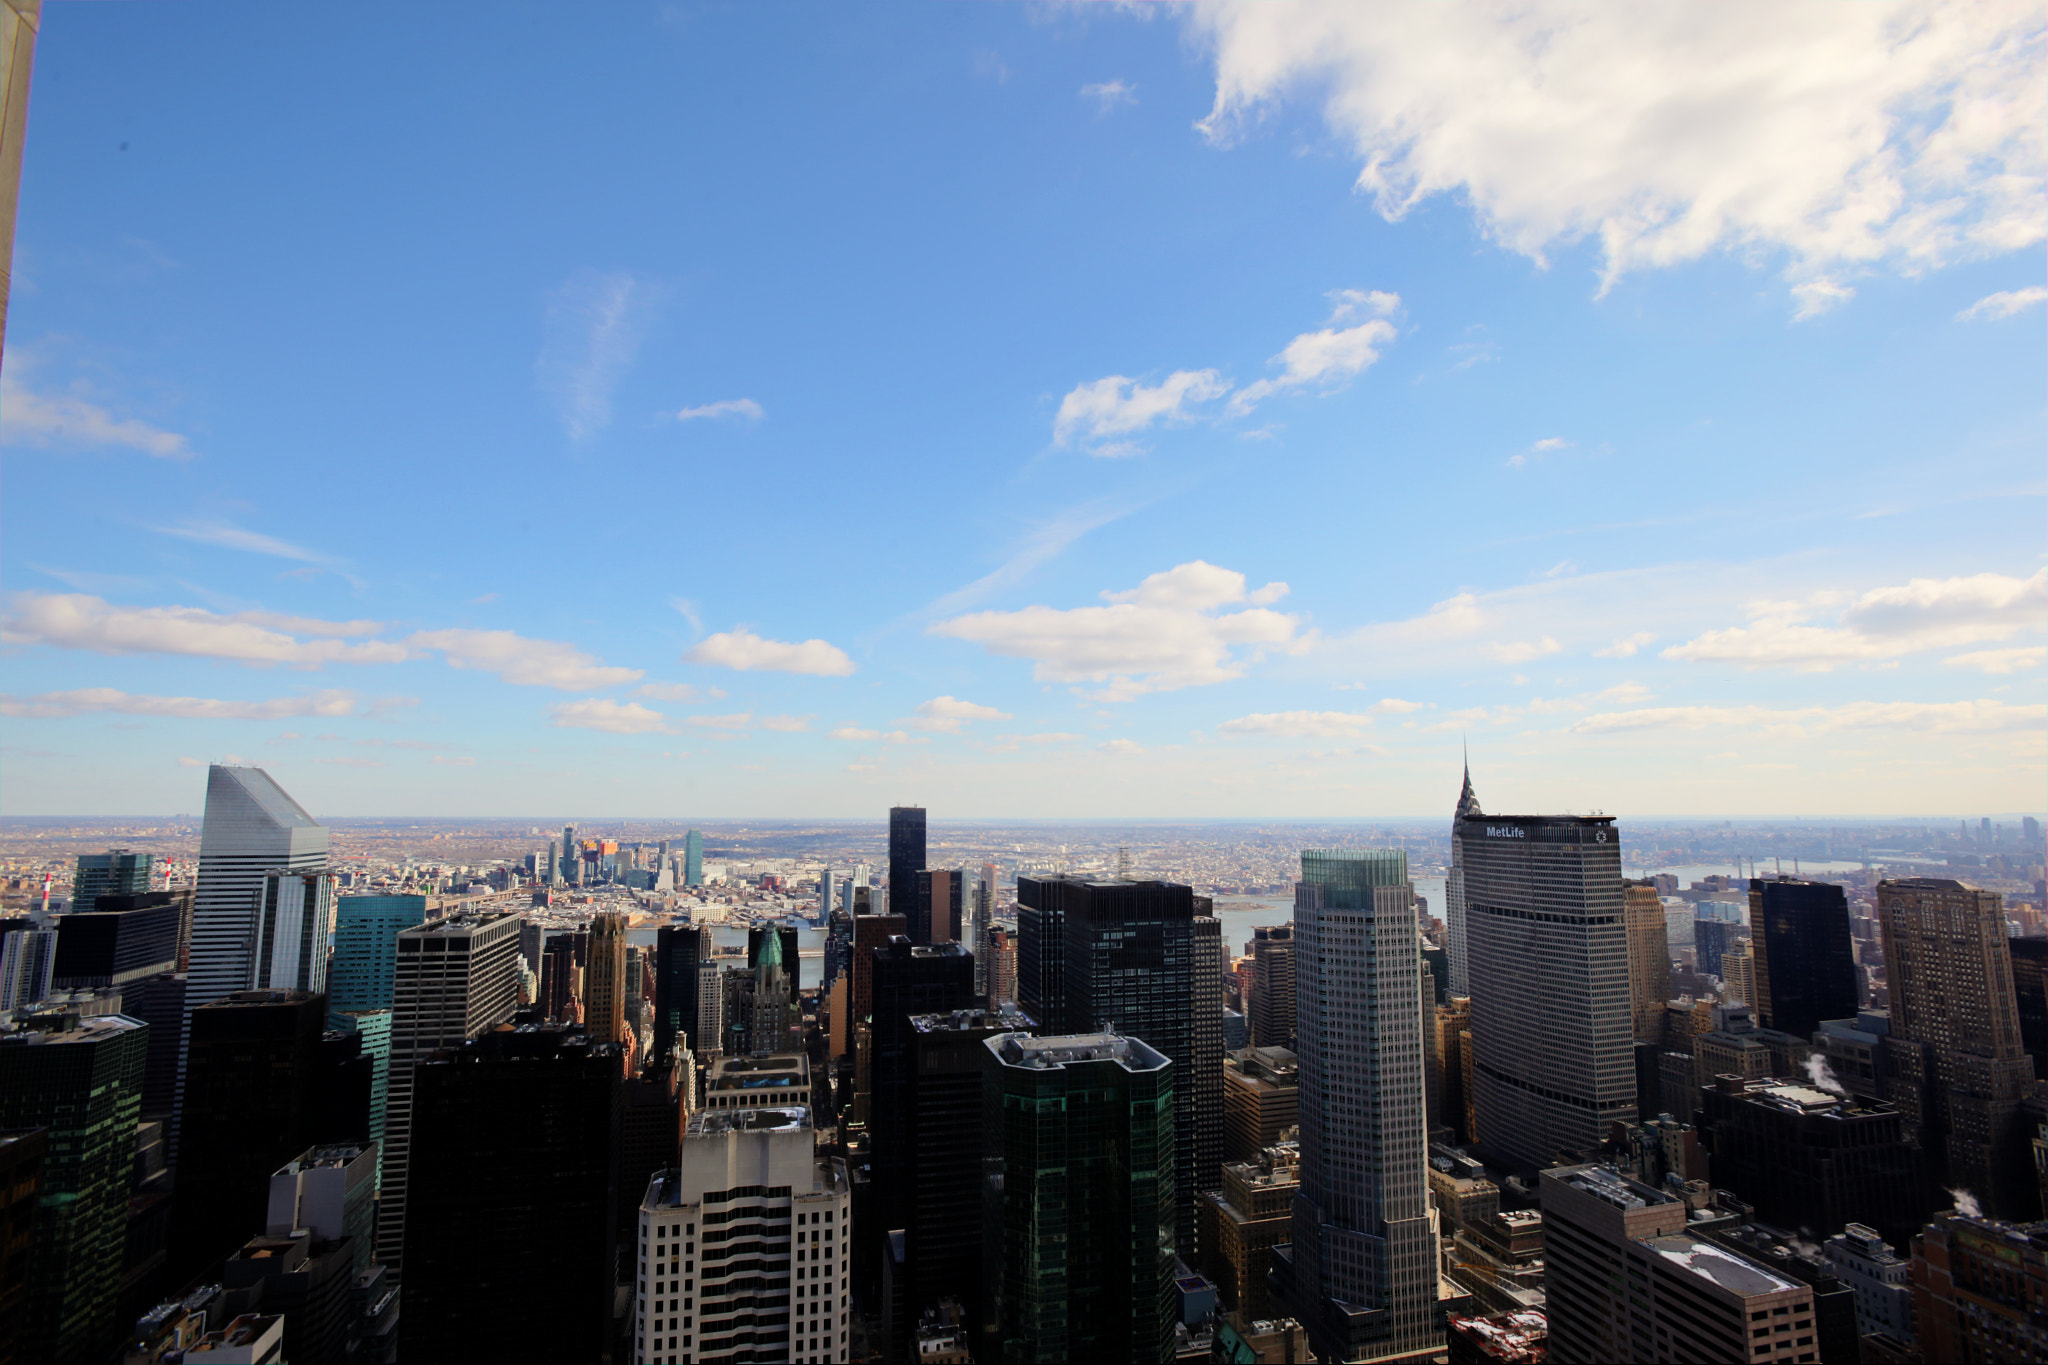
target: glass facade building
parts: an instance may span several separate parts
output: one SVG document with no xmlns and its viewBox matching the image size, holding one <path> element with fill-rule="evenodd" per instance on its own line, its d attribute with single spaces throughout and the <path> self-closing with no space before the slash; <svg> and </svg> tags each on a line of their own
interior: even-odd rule
<svg viewBox="0 0 2048 1365">
<path fill-rule="evenodd" d="M 999 1355 L 1002 1360 L 1164 1362 L 1175 1360 L 1174 1064 L 1138 1038 L 1101 1033 L 1037 1038 L 1012 1032 L 985 1041 L 991 1061 L 985 1092 L 999 1135 L 1004 1178 L 991 1192 L 990 1224 L 1000 1240 Z"/>
<path fill-rule="evenodd" d="M 917 873 L 926 867 L 927 847 L 926 810 L 922 806 L 891 807 L 889 815 L 888 880 L 889 913 L 902 915 L 914 926 L 917 922 Z"/>
<path fill-rule="evenodd" d="M 100 895 L 142 895 L 150 891 L 156 855 L 113 848 L 104 854 L 81 855 L 77 858 L 74 876 L 71 907 L 74 912 L 93 910 Z"/>
<path fill-rule="evenodd" d="M 334 1012 L 363 1011 L 391 1007 L 399 933 L 426 922 L 426 896 L 416 895 L 342 896 L 337 903 L 333 955 L 328 974 L 329 1007 Z"/>
<path fill-rule="evenodd" d="M 1847 901 L 1842 885 L 1779 877 L 1752 881 L 1749 893 L 1750 922 L 1756 961 L 1757 1005 L 1762 1026 L 1804 1038 L 1816 1031 L 1823 1020 L 1855 1018 L 1859 1005 Z"/>
<path fill-rule="evenodd" d="M 1293 1313 L 1308 1326 L 1315 1351 L 1322 1359 L 1351 1360 L 1422 1350 L 1435 1342 L 1436 1246 L 1427 1206 L 1427 1129 L 1422 1024 L 1425 994 L 1433 995 L 1433 980 L 1421 961 L 1417 906 L 1402 850 L 1305 850 L 1295 912 L 1299 1187 L 1294 1202 L 1291 1258 L 1277 1254 L 1276 1272 Z"/>
</svg>

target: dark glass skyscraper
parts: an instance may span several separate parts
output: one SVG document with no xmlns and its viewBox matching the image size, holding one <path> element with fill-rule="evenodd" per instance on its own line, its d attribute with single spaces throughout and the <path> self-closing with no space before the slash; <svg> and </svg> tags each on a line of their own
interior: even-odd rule
<svg viewBox="0 0 2048 1365">
<path fill-rule="evenodd" d="M 1020 957 L 1020 986 L 1028 971 L 1045 1017 L 1033 1013 L 1046 1033 L 1077 1034 L 1110 1030 L 1141 1039 L 1172 1061 L 1175 1069 L 1178 1236 L 1192 1254 L 1196 1237 L 1197 1087 L 1188 1081 L 1195 1065 L 1191 1011 L 1195 1004 L 1194 896 L 1189 886 L 1159 881 L 1088 880 L 1062 875 L 1018 878 L 1019 929 L 1025 932 Z M 1214 1055 L 1220 1103 L 1220 989 L 1200 995 L 1200 1003 L 1214 1002 L 1218 1042 Z M 1220 1161 L 1220 1125 L 1215 1158 Z"/>
<path fill-rule="evenodd" d="M 871 1071 L 873 1090 L 871 1117 L 874 1227 L 859 1227 L 858 1255 L 881 1257 L 880 1237 L 910 1225 L 914 1191 L 920 1178 L 912 1089 L 915 1059 L 913 1016 L 945 1014 L 974 1007 L 972 956 L 958 943 L 924 947 L 899 936 L 874 951 L 871 965 L 872 1015 Z"/>
<path fill-rule="evenodd" d="M 917 873 L 927 866 L 926 808 L 917 806 L 891 807 L 889 815 L 889 843 L 888 892 L 890 913 L 902 915 L 913 924 L 916 918 Z"/>
<path fill-rule="evenodd" d="M 988 1078 L 990 1109 L 998 1117 L 1004 1173 L 997 1216 L 1002 1255 L 1000 1310 L 1002 1360 L 1170 1362 L 1175 1358 L 1173 1066 L 1169 1059 L 1137 1038 L 1099 1034 L 1040 1038 L 1008 1033 L 985 1041 L 994 1063 Z"/>
<path fill-rule="evenodd" d="M 1488 816 L 1473 809 L 1458 824 L 1471 1001 L 1473 1097 L 1479 1145 L 1505 1164 L 1535 1170 L 1549 1165 L 1561 1150 L 1589 1151 L 1603 1141 L 1610 1124 L 1637 1116 L 1629 973 L 1618 834 L 1608 816 Z"/>
<path fill-rule="evenodd" d="M 655 958 L 655 1010 L 653 1056 L 656 1066 L 665 1065 L 677 1042 L 697 1032 L 699 967 L 713 956 L 710 930 L 689 925 L 666 925 L 658 929 Z M 694 1048 L 698 1042 L 691 1036 L 690 1045 Z"/>
<path fill-rule="evenodd" d="M 487 1034 L 419 1065 L 413 1096 L 413 1147 L 404 1248 L 403 1358 L 439 1361 L 594 1362 L 602 1357 L 612 1323 L 622 1073 L 619 1048 L 558 1027 L 530 1025 Z"/>
<path fill-rule="evenodd" d="M 1817 1030 L 1822 1020 L 1854 1018 L 1858 1002 L 1847 902 L 1843 887 L 1834 884 L 1779 877 L 1751 882 L 1749 904 L 1760 1024 L 1804 1039 Z"/>
</svg>

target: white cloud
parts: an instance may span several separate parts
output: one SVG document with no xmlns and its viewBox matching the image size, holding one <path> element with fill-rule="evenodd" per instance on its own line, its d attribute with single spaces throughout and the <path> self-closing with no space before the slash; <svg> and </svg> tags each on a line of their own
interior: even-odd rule
<svg viewBox="0 0 2048 1365">
<path fill-rule="evenodd" d="M 993 707 L 976 704 L 945 695 L 933 699 L 915 708 L 916 718 L 909 723 L 917 728 L 929 731 L 948 733 L 959 733 L 963 724 L 978 720 L 1008 720 L 1014 717 Z"/>
<path fill-rule="evenodd" d="M 1129 739 L 1113 739 L 1096 746 L 1099 752 L 1120 756 L 1136 755 L 1145 752 L 1142 746 Z"/>
<path fill-rule="evenodd" d="M 209 766 L 205 760 L 187 756 L 179 756 L 176 760 L 179 766 L 189 768 L 204 768 Z"/>
<path fill-rule="evenodd" d="M 406 643 L 417 648 L 439 650 L 451 667 L 493 672 L 504 682 L 518 685 L 544 686 L 566 691 L 592 690 L 636 681 L 645 675 L 643 670 L 605 666 L 595 657 L 567 643 L 523 637 L 507 630 L 448 629 L 415 633 Z"/>
<path fill-rule="evenodd" d="M 1639 632 L 1617 639 L 1610 645 L 1593 651 L 1594 657 L 1607 658 L 1622 658 L 1633 657 L 1642 647 L 1651 643 L 1657 638 L 1653 632 Z"/>
<path fill-rule="evenodd" d="M 1488 646 L 1488 652 L 1499 662 L 1506 664 L 1524 663 L 1537 658 L 1560 652 L 1562 647 L 1557 640 L 1546 636 L 1539 640 L 1497 643 Z"/>
<path fill-rule="evenodd" d="M 1147 693 L 1225 681 L 1238 677 L 1268 649 L 1297 643 L 1298 618 L 1257 606 L 1218 615 L 1217 608 L 1249 599 L 1243 574 L 1195 560 L 1147 578 L 1136 590 L 1101 594 L 1112 605 L 1061 610 L 1037 605 L 1013 612 L 985 611 L 934 623 L 928 632 L 981 644 L 992 653 L 1034 661 L 1034 677 L 1042 681 L 1108 684 L 1097 696 L 1113 702 Z"/>
<path fill-rule="evenodd" d="M 1043 747 L 1077 742 L 1085 738 L 1081 734 L 1069 732 L 1042 732 L 1030 734 L 1012 734 L 995 736 L 994 741 L 986 747 L 986 752 L 997 754 L 1016 752 L 1023 746 Z"/>
<path fill-rule="evenodd" d="M 207 544 L 306 563 L 325 564 L 334 562 L 331 557 L 262 533 L 216 523 L 189 523 L 182 526 L 156 528 L 164 534 Z"/>
<path fill-rule="evenodd" d="M 1525 451 L 1521 451 L 1509 457 L 1506 463 L 1511 468 L 1524 468 L 1531 460 L 1553 452 L 1571 448 L 1574 443 L 1562 437 L 1551 437 L 1537 440 Z"/>
<path fill-rule="evenodd" d="M 24 362 L 15 354 L 0 378 L 0 444 L 46 447 L 127 447 L 157 458 L 186 459 L 193 455 L 185 437 L 132 418 L 120 418 L 78 393 L 68 394 L 38 393 L 22 385 L 15 375 Z"/>
<path fill-rule="evenodd" d="M 713 634 L 685 653 L 684 661 L 745 671 L 776 671 L 823 676 L 849 676 L 857 667 L 843 651 L 820 638 L 793 643 L 770 640 L 743 629 Z"/>
<path fill-rule="evenodd" d="M 16 644 L 40 644 L 107 654 L 167 654 L 215 658 L 255 665 L 285 664 L 311 666 L 332 662 L 369 664 L 399 662 L 413 655 L 403 643 L 378 641 L 351 644 L 334 638 L 303 641 L 266 625 L 279 619 L 268 613 L 224 615 L 189 607 L 122 608 L 90 595 L 23 592 L 12 595 L 9 612 L 0 622 L 0 641 Z M 328 623 L 328 634 L 349 634 L 358 623 Z"/>
<path fill-rule="evenodd" d="M 1259 402 L 1274 393 L 1317 383 L 1327 391 L 1335 391 L 1378 360 L 1382 348 L 1396 340 L 1399 331 L 1383 316 L 1399 309 L 1399 295 L 1377 291 L 1338 290 L 1333 324 L 1365 311 L 1380 315 L 1355 326 L 1340 329 L 1334 326 L 1296 336 L 1271 362 L 1285 366 L 1282 375 L 1249 384 L 1234 395 L 1228 409 L 1235 415 L 1249 413 Z"/>
<path fill-rule="evenodd" d="M 740 417 L 754 422 L 763 418 L 764 412 L 760 404 L 751 398 L 722 400 L 699 406 L 686 407 L 675 413 L 675 420 L 684 421 L 730 417 Z"/>
<path fill-rule="evenodd" d="M 1807 281 L 1794 285 L 1791 290 L 1797 305 L 1793 317 L 1793 321 L 1801 321 L 1822 315 L 1854 298 L 1855 288 L 1824 278 Z"/>
<path fill-rule="evenodd" d="M 1997 292 L 1986 296 L 1957 314 L 1957 320 L 1991 320 L 2007 318 L 2048 301 L 2048 287 L 2033 286 L 2017 290 Z"/>
<path fill-rule="evenodd" d="M 865 742 L 880 741 L 901 745 L 928 743 L 927 739 L 910 735 L 907 731 L 900 729 L 884 732 L 879 730 L 848 725 L 835 728 L 830 733 L 830 738 L 848 741 Z"/>
<path fill-rule="evenodd" d="M 2048 647 L 2023 647 L 1970 652 L 1942 660 L 1943 666 L 1974 669 L 1988 674 L 2007 675 L 2040 666 L 2048 656 Z"/>
<path fill-rule="evenodd" d="M 1121 104 L 1136 105 L 1136 86 L 1121 79 L 1114 79 L 1106 82 L 1084 85 L 1078 92 L 1079 98 L 1095 100 L 1099 112 L 1106 113 Z"/>
<path fill-rule="evenodd" d="M 636 703 L 624 703 L 604 698 L 590 698 L 556 704 L 548 709 L 552 725 L 563 728 L 579 728 L 619 734 L 675 733 L 665 715 Z"/>
<path fill-rule="evenodd" d="M 634 358 L 659 291 L 627 272 L 604 273 L 585 268 L 574 271 L 556 292 L 548 310 L 548 341 L 536 364 L 536 376 L 543 390 L 553 399 L 566 434 L 574 441 L 585 441 L 610 424 L 612 393 Z"/>
<path fill-rule="evenodd" d="M 1054 441 L 1067 447 L 1077 438 L 1093 441 L 1146 429 L 1158 421 L 1184 421 L 1190 418 L 1189 406 L 1222 397 L 1230 388 L 1214 369 L 1174 372 L 1158 385 L 1148 388 L 1137 380 L 1116 374 L 1077 386 L 1064 397 L 1054 420 Z M 1097 452 L 1115 455 L 1133 453 L 1104 446 Z"/>
<path fill-rule="evenodd" d="M 289 614 L 253 610 L 239 613 L 236 619 L 290 633 L 334 637 L 352 637 L 378 634 L 385 629 L 384 623 L 366 619 L 359 619 L 337 622 Z"/>
<path fill-rule="evenodd" d="M 1384 698 L 1368 709 L 1383 714 L 1406 714 L 1425 709 L 1424 703 L 1394 698 Z"/>
<path fill-rule="evenodd" d="M 453 756 L 436 754 L 430 757 L 429 762 L 436 766 L 463 767 L 474 767 L 478 760 L 472 756 Z"/>
<path fill-rule="evenodd" d="M 633 695 L 650 699 L 686 704 L 723 699 L 728 695 L 722 688 L 700 688 L 690 684 L 670 683 L 648 683 L 634 689 Z"/>
<path fill-rule="evenodd" d="M 1729 662 L 1748 668 L 1792 667 L 1801 671 L 1826 671 L 1844 664 L 1877 662 L 1919 652 L 2006 639 L 2022 630 L 2039 629 L 2048 613 L 2048 568 L 2024 580 L 1994 573 L 1944 579 L 1921 579 L 1864 593 L 1839 613 L 1837 626 L 1808 625 L 1821 603 L 1753 602 L 1748 626 L 1709 631 L 1663 652 L 1664 657 L 1699 662 Z"/>
<path fill-rule="evenodd" d="M 1275 713 L 1255 713 L 1219 723 L 1216 728 L 1219 733 L 1228 734 L 1320 738 L 1356 738 L 1374 724 L 1373 717 L 1367 714 L 1332 711 L 1290 711 Z"/>
<path fill-rule="evenodd" d="M 1357 184 L 1389 221 L 1440 193 L 1464 199 L 1492 239 L 1531 258 L 1588 238 L 1600 241 L 1606 280 L 1724 250 L 1781 252 L 1801 280 L 1835 267 L 1884 264 L 1909 272 L 2022 248 L 2043 239 L 2043 32 L 2036 5 L 1838 4 L 1579 5 L 1550 0 L 1507 6 L 1244 5 L 1210 2 L 1193 9 L 1193 25 L 1216 52 L 1215 108 L 1200 126 L 1219 143 L 1297 88 L 1321 93 L 1326 123 L 1350 142 L 1362 166 Z"/>
<path fill-rule="evenodd" d="M 185 719 L 271 720 L 299 716 L 345 717 L 360 712 L 355 693 L 329 689 L 304 696 L 260 701 L 240 701 L 133 694 L 110 688 L 90 688 L 20 697 L 10 695 L 0 696 L 0 715 L 47 718 L 106 713 Z"/>
<path fill-rule="evenodd" d="M 696 728 L 727 732 L 740 732 L 758 728 L 778 732 L 802 732 L 810 729 L 808 716 L 774 715 L 757 716 L 750 711 L 725 715 L 686 717 L 684 723 Z"/>
<path fill-rule="evenodd" d="M 1855 702 L 1838 706 L 1777 709 L 1761 706 L 1694 706 L 1646 709 L 1589 716 L 1570 728 L 1575 732 L 1588 734 L 1657 731 L 1694 731 L 1717 727 L 1736 727 L 1750 731 L 1774 731 L 1804 735 L 1850 730 L 1882 730 L 1945 733 L 1980 733 L 2039 730 L 2048 724 L 2048 709 L 2038 705 L 2014 705 L 1999 701 L 1979 700 L 1944 703 L 1909 703 Z"/>
</svg>

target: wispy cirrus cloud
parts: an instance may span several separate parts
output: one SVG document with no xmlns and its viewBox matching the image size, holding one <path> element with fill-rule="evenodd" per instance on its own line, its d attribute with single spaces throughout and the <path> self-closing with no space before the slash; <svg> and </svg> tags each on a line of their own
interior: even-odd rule
<svg viewBox="0 0 2048 1365">
<path fill-rule="evenodd" d="M 713 634 L 690 649 L 683 657 L 688 662 L 747 671 L 776 671 L 821 676 L 847 676 L 857 668 L 844 651 L 819 638 L 790 643 L 764 638 L 744 628 Z"/>
<path fill-rule="evenodd" d="M 729 418 L 738 418 L 750 421 L 760 421 L 765 414 L 762 405 L 750 398 L 722 400 L 698 406 L 685 407 L 674 414 L 675 420 L 683 422 L 698 420 Z"/>
<path fill-rule="evenodd" d="M 200 543 L 312 564 L 331 564 L 336 562 L 333 557 L 266 534 L 221 523 L 188 523 L 181 525 L 156 528 L 163 534 Z"/>
<path fill-rule="evenodd" d="M 1137 104 L 1136 85 L 1119 79 L 1085 85 L 1078 91 L 1079 98 L 1096 102 L 1098 114 L 1106 114 L 1120 105 L 1133 105 Z"/>
<path fill-rule="evenodd" d="M 1831 707 L 1699 706 L 1655 708 L 1590 715 L 1570 728 L 1577 734 L 1604 734 L 1658 731 L 1693 731 L 1730 726 L 1754 732 L 1810 735 L 1849 730 L 1917 731 L 1948 734 L 2038 731 L 2048 727 L 2048 707 L 1988 700 L 1939 703 L 1861 701 Z"/>
<path fill-rule="evenodd" d="M 88 714 L 119 714 L 181 719 L 273 720 L 292 717 L 339 717 L 360 714 L 363 708 L 356 693 L 332 688 L 304 696 L 253 701 L 133 694 L 110 688 L 89 688 L 24 696 L 0 695 L 0 715 L 42 718 L 62 718 Z"/>
<path fill-rule="evenodd" d="M 554 404 L 565 434 L 574 442 L 588 441 L 611 423 L 613 393 L 636 356 L 662 290 L 627 271 L 604 272 L 582 267 L 571 274 L 555 292 L 547 310 L 547 342 L 536 364 L 536 379 Z"/>
<path fill-rule="evenodd" d="M 57 448 L 103 449 L 113 447 L 135 450 L 154 458 L 180 460 L 192 458 L 194 454 L 185 436 L 134 418 L 118 416 L 82 389 L 67 393 L 31 390 L 18 376 L 31 362 L 23 351 L 10 350 L 6 369 L 0 372 L 0 444 Z"/>
<path fill-rule="evenodd" d="M 1367 714 L 1347 712 L 1299 710 L 1273 713 L 1256 713 L 1221 722 L 1215 728 L 1219 734 L 1301 738 L 1349 738 L 1359 736 L 1375 724 L 1374 717 Z"/>
<path fill-rule="evenodd" d="M 2048 287 L 2031 286 L 2022 289 L 1997 292 L 1986 296 L 1957 314 L 1957 320 L 1968 321 L 1997 320 L 2011 317 L 2029 309 L 2048 303 Z"/>
</svg>

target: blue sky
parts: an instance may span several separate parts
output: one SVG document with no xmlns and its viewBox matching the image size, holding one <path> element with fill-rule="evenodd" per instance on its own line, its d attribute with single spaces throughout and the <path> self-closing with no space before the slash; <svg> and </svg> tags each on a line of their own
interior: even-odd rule
<svg viewBox="0 0 2048 1365">
<path fill-rule="evenodd" d="M 2045 767 L 2043 21 L 2031 7 L 1774 6 L 1767 26 L 1740 8 L 776 6 L 436 4 L 393 24 L 316 6 L 52 5 L 37 55 L 0 412 L 5 812 L 98 814 L 196 810 L 207 760 L 257 761 L 322 813 L 852 816 L 908 800 L 963 816 L 1398 816 L 1449 807 L 1463 736 L 1488 806 L 1653 816 L 2039 811 Z"/>
</svg>

